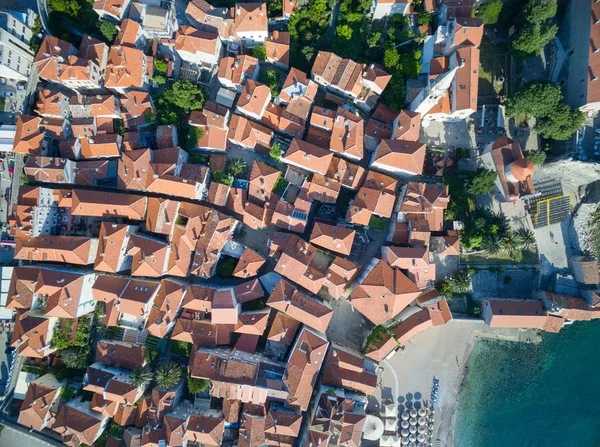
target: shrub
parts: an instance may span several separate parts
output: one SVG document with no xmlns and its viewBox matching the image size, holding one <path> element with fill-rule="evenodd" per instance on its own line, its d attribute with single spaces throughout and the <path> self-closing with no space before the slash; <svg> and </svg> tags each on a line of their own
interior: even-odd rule
<svg viewBox="0 0 600 447">
<path fill-rule="evenodd" d="M 252 48 L 252 54 L 256 59 L 263 61 L 266 60 L 266 49 L 264 45 L 259 45 Z"/>
<path fill-rule="evenodd" d="M 485 25 L 489 25 L 496 24 L 502 10 L 503 4 L 502 0 L 491 0 L 480 5 L 477 11 L 476 16 L 482 19 Z"/>
<path fill-rule="evenodd" d="M 188 390 L 191 394 L 195 394 L 206 391 L 212 385 L 210 380 L 199 379 L 188 376 L 187 380 Z"/>
<path fill-rule="evenodd" d="M 64 385 L 61 389 L 60 394 L 60 398 L 67 402 L 71 400 L 72 400 L 75 395 L 75 391 L 72 387 Z"/>
<path fill-rule="evenodd" d="M 154 62 L 154 70 L 164 74 L 167 72 L 168 65 L 167 61 L 159 59 L 155 59 Z"/>
<path fill-rule="evenodd" d="M 280 144 L 279 143 L 275 143 L 270 149 L 269 154 L 270 157 L 278 162 L 281 162 L 281 158 L 283 151 Z"/>
<path fill-rule="evenodd" d="M 234 177 L 229 174 L 227 174 L 221 170 L 220 170 L 213 172 L 213 176 L 212 181 L 218 183 L 220 183 L 226 185 L 231 186 L 233 182 L 233 178 Z"/>
</svg>

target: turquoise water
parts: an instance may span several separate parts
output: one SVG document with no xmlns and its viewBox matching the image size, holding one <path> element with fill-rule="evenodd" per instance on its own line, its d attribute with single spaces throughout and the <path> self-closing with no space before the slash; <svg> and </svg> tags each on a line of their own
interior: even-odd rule
<svg viewBox="0 0 600 447">
<path fill-rule="evenodd" d="M 476 343 L 469 361 L 465 387 L 461 394 L 455 429 L 455 446 L 462 447 L 578 446 L 576 447 L 600 446 L 600 321 L 578 322 L 562 329 L 560 334 L 544 334 L 542 342 L 537 345 L 481 340 Z"/>
</svg>

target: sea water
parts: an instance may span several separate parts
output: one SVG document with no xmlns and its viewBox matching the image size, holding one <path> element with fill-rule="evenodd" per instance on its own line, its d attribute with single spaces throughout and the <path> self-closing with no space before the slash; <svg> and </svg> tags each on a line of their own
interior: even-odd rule
<svg viewBox="0 0 600 447">
<path fill-rule="evenodd" d="M 463 390 L 461 391 L 455 429 L 455 447 L 489 447 L 550 446 L 554 447 L 571 446 L 575 447 L 600 446 L 600 320 L 587 322 L 580 322 L 564 327 L 559 334 L 544 334 L 542 342 L 536 345 L 520 343 L 479 339 L 473 349 L 469 362 Z"/>
</svg>

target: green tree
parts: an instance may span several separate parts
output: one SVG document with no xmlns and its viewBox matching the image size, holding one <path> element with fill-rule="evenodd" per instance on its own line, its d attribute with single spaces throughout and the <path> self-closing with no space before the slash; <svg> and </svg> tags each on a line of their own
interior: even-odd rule
<svg viewBox="0 0 600 447">
<path fill-rule="evenodd" d="M 184 138 L 180 139 L 181 148 L 182 146 L 186 150 L 190 150 L 197 147 L 199 141 L 204 135 L 204 130 L 196 126 L 189 126 L 186 131 Z"/>
<path fill-rule="evenodd" d="M 586 120 L 586 116 L 584 112 L 573 108 L 566 104 L 560 104 L 546 116 L 538 120 L 536 124 L 537 131 L 545 137 L 550 139 L 559 140 L 566 140 L 574 134 L 583 124 Z"/>
<path fill-rule="evenodd" d="M 193 376 L 188 376 L 187 381 L 188 389 L 191 394 L 195 394 L 206 391 L 211 385 L 211 381 L 195 378 L 191 377 Z"/>
<path fill-rule="evenodd" d="M 157 75 L 152 78 L 153 83 L 154 82 L 160 85 L 165 84 L 167 81 L 166 77 L 162 75 Z"/>
<path fill-rule="evenodd" d="M 471 286 L 471 276 L 467 270 L 457 270 L 451 277 L 449 281 L 453 292 L 456 293 L 463 294 L 468 292 Z"/>
<path fill-rule="evenodd" d="M 395 48 L 387 48 L 384 52 L 383 63 L 385 69 L 389 72 L 395 71 L 401 67 L 399 67 L 400 61 L 400 55 Z"/>
<path fill-rule="evenodd" d="M 201 110 L 204 103 L 204 95 L 202 89 L 196 84 L 184 79 L 185 80 L 179 80 L 173 83 L 170 88 L 167 89 L 161 97 L 183 110 L 184 112 L 188 113 L 193 110 Z"/>
<path fill-rule="evenodd" d="M 520 247 L 524 250 L 528 250 L 536 245 L 535 235 L 532 230 L 522 227 L 517 231 L 517 235 L 519 242 Z"/>
<path fill-rule="evenodd" d="M 224 184 L 230 186 L 232 185 L 233 181 L 233 177 L 229 174 L 227 174 L 221 170 L 218 170 L 213 173 L 212 181 L 216 183 Z"/>
<path fill-rule="evenodd" d="M 526 159 L 531 161 L 534 165 L 540 165 L 544 163 L 546 159 L 546 154 L 545 152 L 540 150 L 536 151 L 531 150 L 533 151 L 526 151 L 524 155 Z"/>
<path fill-rule="evenodd" d="M 81 348 L 71 347 L 61 351 L 61 359 L 66 366 L 70 368 L 77 369 L 85 369 L 88 365 L 89 348 Z"/>
<path fill-rule="evenodd" d="M 479 168 L 470 180 L 467 188 L 467 192 L 474 195 L 483 194 L 488 194 L 492 192 L 494 188 L 495 182 L 497 178 L 497 172 L 492 170 L 488 170 L 484 168 Z"/>
<path fill-rule="evenodd" d="M 437 291 L 449 301 L 451 300 L 453 295 L 452 290 L 452 286 L 449 281 L 445 280 L 444 280 L 437 282 L 436 287 Z"/>
<path fill-rule="evenodd" d="M 177 363 L 175 362 L 161 363 L 156 370 L 155 377 L 157 385 L 161 388 L 170 388 L 176 385 L 179 381 L 182 375 L 182 367 Z"/>
<path fill-rule="evenodd" d="M 418 23 L 421 26 L 428 26 L 432 23 L 433 19 L 433 15 L 432 14 L 427 12 L 424 12 L 419 14 Z M 499 0 L 494 0 L 497 1 L 501 1 Z"/>
<path fill-rule="evenodd" d="M 382 100 L 387 106 L 393 110 L 399 111 L 403 109 L 404 105 L 405 93 L 405 80 L 400 76 L 396 74 L 393 74 L 392 78 L 384 91 Z"/>
<path fill-rule="evenodd" d="M 527 58 L 536 56 L 541 52 L 545 45 L 553 39 L 558 30 L 558 26 L 551 24 L 550 20 L 556 15 L 557 7 L 557 0 L 529 0 L 522 11 L 519 22 L 518 31 L 515 35 L 512 45 L 517 55 L 522 58 Z"/>
<path fill-rule="evenodd" d="M 503 4 L 502 0 L 491 0 L 480 5 L 477 11 L 476 16 L 482 19 L 485 25 L 489 25 L 496 24 L 502 10 Z"/>
<path fill-rule="evenodd" d="M 148 367 L 142 367 L 141 365 L 137 365 L 133 370 L 130 377 L 131 382 L 134 386 L 139 387 L 149 384 L 152 380 L 154 376 L 152 370 Z"/>
<path fill-rule="evenodd" d="M 61 388 L 61 389 L 59 397 L 65 401 L 65 402 L 69 402 L 71 400 L 75 397 L 75 390 L 70 386 L 66 385 Z"/>
<path fill-rule="evenodd" d="M 234 177 L 238 177 L 242 175 L 246 170 L 247 166 L 246 162 L 242 159 L 233 159 L 228 162 L 228 170 Z"/>
<path fill-rule="evenodd" d="M 49 0 L 48 5 L 49 3 L 49 8 L 53 11 L 61 12 L 65 13 L 70 16 L 77 16 L 82 8 L 76 0 Z"/>
<path fill-rule="evenodd" d="M 256 59 L 263 61 L 266 60 L 267 53 L 266 52 L 266 47 L 263 45 L 259 45 L 252 48 L 252 54 Z"/>
<path fill-rule="evenodd" d="M 154 70 L 164 74 L 167 72 L 168 65 L 167 61 L 160 59 L 155 59 L 154 62 Z"/>
<path fill-rule="evenodd" d="M 260 82 L 261 82 L 270 88 L 272 96 L 277 96 L 279 93 L 279 88 L 281 81 L 281 76 L 276 70 L 270 69 L 260 71 Z"/>
<path fill-rule="evenodd" d="M 369 48 L 372 48 L 378 46 L 381 40 L 382 34 L 381 32 L 370 32 L 366 40 L 366 43 Z"/>
<path fill-rule="evenodd" d="M 354 32 L 353 28 L 348 25 L 342 25 L 337 27 L 332 45 L 333 51 L 341 57 L 347 57 L 349 53 L 353 52 L 353 48 L 352 41 Z"/>
<path fill-rule="evenodd" d="M 117 29 L 115 25 L 111 23 L 102 21 L 104 22 L 99 22 L 98 29 L 102 35 L 106 38 L 108 42 L 112 42 L 117 34 Z"/>
<path fill-rule="evenodd" d="M 281 158 L 283 151 L 280 144 L 278 143 L 274 143 L 270 149 L 269 154 L 270 157 L 275 160 L 279 162 L 281 161 Z"/>
</svg>

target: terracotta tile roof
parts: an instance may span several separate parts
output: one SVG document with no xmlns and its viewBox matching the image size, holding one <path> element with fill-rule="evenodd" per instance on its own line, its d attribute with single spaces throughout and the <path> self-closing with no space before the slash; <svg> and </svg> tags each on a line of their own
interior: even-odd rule
<svg viewBox="0 0 600 447">
<path fill-rule="evenodd" d="M 36 289 L 36 285 L 40 270 L 39 268 L 14 267 L 12 273 L 11 279 L 7 295 L 6 308 L 12 310 L 28 309 L 32 307 L 33 296 Z"/>
<path fill-rule="evenodd" d="M 547 317 L 544 313 L 543 303 L 541 301 L 525 300 L 495 299 L 483 301 L 483 307 L 482 312 L 484 316 L 489 312 L 489 318 L 486 318 L 486 322 L 492 327 L 536 328 L 542 329 L 546 322 Z"/>
<path fill-rule="evenodd" d="M 575 280 L 579 283 L 586 285 L 596 285 L 600 283 L 600 276 L 597 259 L 590 256 L 574 256 L 570 258 L 571 269 L 573 273 Z"/>
<path fill-rule="evenodd" d="M 34 430 L 40 431 L 47 426 L 53 416 L 52 405 L 55 400 L 58 396 L 61 384 L 55 377 L 50 374 L 46 374 L 28 385 L 26 394 L 19 412 L 18 423 Z"/>
<path fill-rule="evenodd" d="M 145 57 L 142 51 L 125 46 L 113 45 L 110 49 L 107 62 L 104 86 L 108 88 L 116 87 L 117 88 L 128 88 L 143 87 L 145 79 Z"/>
<path fill-rule="evenodd" d="M 291 143 L 282 160 L 287 163 L 297 165 L 311 172 L 316 172 L 326 176 L 329 167 L 333 158 L 333 154 L 330 152 L 319 147 L 295 138 L 294 138 Z"/>
<path fill-rule="evenodd" d="M 185 25 L 178 28 L 175 35 L 175 42 L 174 49 L 177 51 L 185 51 L 196 55 L 199 53 L 204 53 L 210 55 L 216 55 L 219 38 L 218 34 L 211 33 L 204 31 L 198 30 L 190 26 Z"/>
<path fill-rule="evenodd" d="M 349 162 L 343 159 L 334 156 L 327 172 L 327 177 L 332 179 L 335 181 L 341 181 L 342 185 L 354 190 L 358 189 L 360 185 L 362 185 L 366 176 L 366 170 L 360 166 Z"/>
<path fill-rule="evenodd" d="M 311 292 L 316 294 L 323 285 L 326 278 L 325 272 L 322 267 L 314 263 L 313 259 L 317 251 L 316 247 L 303 240 L 299 239 L 286 246 L 275 268 L 276 272 L 302 286 Z"/>
<path fill-rule="evenodd" d="M 377 376 L 374 371 L 366 368 L 364 357 L 347 352 L 337 346 L 333 346 L 328 353 L 322 380 L 323 384 L 353 390 L 368 395 L 372 395 L 375 391 L 377 387 Z"/>
<path fill-rule="evenodd" d="M 132 276 L 144 276 L 157 277 L 161 276 L 165 273 L 166 263 L 168 260 L 170 245 L 161 241 L 137 235 L 130 235 L 129 242 L 127 248 L 127 255 L 132 257 L 132 265 L 131 272 Z"/>
<path fill-rule="evenodd" d="M 435 264 L 430 261 L 429 255 L 429 251 L 427 247 L 389 247 L 382 247 L 382 257 L 391 267 L 407 270 L 407 276 L 421 289 L 432 285 L 436 278 L 435 271 L 436 271 Z"/>
<path fill-rule="evenodd" d="M 230 187 L 227 185 L 221 183 L 211 182 L 208 192 L 207 201 L 218 206 L 226 206 L 228 197 L 230 192 Z"/>
<path fill-rule="evenodd" d="M 119 407 L 119 402 L 114 401 L 105 399 L 102 394 L 95 393 L 92 398 L 90 402 L 90 409 L 107 417 L 114 417 Z"/>
<path fill-rule="evenodd" d="M 356 231 L 342 226 L 332 225 L 321 222 L 315 222 L 310 238 L 310 242 L 333 252 L 349 255 L 351 251 Z"/>
<path fill-rule="evenodd" d="M 422 174 L 426 150 L 426 145 L 421 143 L 401 140 L 382 140 L 377 149 L 375 158 L 371 164 L 381 166 L 382 169 L 387 169 L 395 171 L 399 170 L 414 175 L 420 175 Z"/>
<path fill-rule="evenodd" d="M 258 203 L 262 203 L 266 201 L 270 195 L 281 173 L 278 169 L 261 162 L 255 160 L 253 163 L 249 181 L 250 182 L 248 191 L 250 197 L 258 201 Z"/>
<path fill-rule="evenodd" d="M 262 336 L 266 329 L 271 309 L 267 308 L 266 310 L 258 311 L 253 311 L 243 312 L 239 314 L 237 323 L 235 327 L 235 333 Z"/>
<path fill-rule="evenodd" d="M 456 256 L 460 255 L 460 239 L 457 231 L 448 231 L 448 235 L 437 237 L 431 237 L 431 249 L 439 254 L 448 255 L 452 255 Z"/>
<path fill-rule="evenodd" d="M 145 358 L 146 348 L 141 345 L 136 345 L 128 342 L 101 340 L 96 343 L 96 352 L 95 361 L 101 363 L 127 369 L 132 370 L 137 366 L 143 366 L 146 362 Z"/>
<path fill-rule="evenodd" d="M 14 258 L 17 260 L 25 260 L 49 262 L 66 263 L 80 265 L 86 265 L 94 262 L 96 246 L 96 240 L 91 238 L 70 236 L 40 236 L 32 238 L 18 238 L 16 242 Z"/>
<path fill-rule="evenodd" d="M 219 329 L 217 325 L 211 323 L 210 320 L 201 320 L 194 318 L 190 312 L 184 311 L 180 317 L 176 321 L 170 337 L 172 340 L 176 340 L 191 343 L 195 346 L 206 346 L 213 347 L 218 345 L 218 333 Z"/>
<path fill-rule="evenodd" d="M 229 128 L 228 137 L 231 141 L 253 149 L 258 145 L 259 146 L 269 147 L 270 139 L 271 141 L 272 131 L 261 125 L 248 120 L 244 117 L 234 114 L 232 116 Z"/>
<path fill-rule="evenodd" d="M 102 416 L 96 417 L 92 416 L 92 412 L 84 412 L 67 404 L 61 408 L 52 429 L 61 435 L 65 444 L 73 446 L 77 446 L 81 443 L 91 446 L 95 440 L 102 426 Z"/>
<path fill-rule="evenodd" d="M 308 436 L 303 446 L 304 447 L 326 447 L 329 445 L 330 433 L 325 433 L 311 429 L 308 433 Z"/>
<path fill-rule="evenodd" d="M 337 115 L 334 122 L 330 145 L 332 151 L 356 158 L 363 159 L 364 122 L 361 117 L 350 112 L 340 107 L 337 111 Z"/>
<path fill-rule="evenodd" d="M 63 61 L 67 60 L 69 56 L 78 53 L 75 47 L 69 43 L 55 37 L 48 35 L 46 35 L 34 59 L 34 65 L 38 68 L 39 77 L 43 79 L 58 80 L 59 61 Z"/>
<path fill-rule="evenodd" d="M 233 273 L 233 276 L 245 278 L 256 276 L 261 266 L 265 263 L 265 259 L 257 253 L 249 248 L 245 248 L 243 253 L 236 266 Z"/>
<path fill-rule="evenodd" d="M 243 283 L 235 287 L 234 291 L 236 298 L 239 303 L 244 303 L 256 299 L 260 298 L 264 296 L 264 292 L 261 285 L 259 279 L 253 279 Z"/>
<path fill-rule="evenodd" d="M 394 124 L 395 130 L 394 139 L 399 140 L 417 142 L 419 138 L 420 128 L 420 123 L 421 115 L 415 112 L 403 110 L 398 115 Z"/>
<path fill-rule="evenodd" d="M 423 215 L 429 225 L 430 231 L 441 231 L 443 227 L 443 210 L 447 208 L 449 201 L 448 186 L 446 185 L 409 182 L 406 188 L 406 192 L 402 200 L 400 212 L 412 216 L 416 216 Z"/>
<path fill-rule="evenodd" d="M 192 414 L 188 418 L 186 434 L 186 439 L 190 442 L 194 442 L 209 446 L 220 446 L 222 441 L 225 422 L 223 419 L 205 416 L 201 416 Z"/>
<path fill-rule="evenodd" d="M 324 284 L 329 294 L 335 299 L 340 299 L 346 290 L 351 281 L 353 280 L 357 273 L 359 268 L 359 265 L 353 262 L 338 256 L 330 266 L 327 272 L 327 278 Z"/>
<path fill-rule="evenodd" d="M 119 224 L 107 222 L 102 222 L 100 226 L 100 230 L 98 242 L 98 249 L 94 269 L 100 271 L 115 273 L 123 269 L 123 264 L 125 260 L 127 244 L 129 238 L 129 234 L 135 231 L 135 227 L 128 225 Z"/>
<path fill-rule="evenodd" d="M 267 60 L 278 62 L 288 67 L 289 63 L 290 37 L 290 33 L 285 31 L 272 31 L 265 42 L 265 47 L 267 56 Z M 282 1 L 285 3 L 285 0 Z"/>
<path fill-rule="evenodd" d="M 268 339 L 275 342 L 290 346 L 293 342 L 296 334 L 301 325 L 301 323 L 293 318 L 288 316 L 282 312 L 277 311 L 274 318 L 268 335 Z"/>
<path fill-rule="evenodd" d="M 93 3 L 93 10 L 101 10 L 114 16 L 121 18 L 125 12 L 127 6 L 129 2 L 126 0 L 95 0 Z"/>
<path fill-rule="evenodd" d="M 372 260 L 373 266 L 357 288 L 352 292 L 348 298 L 354 308 L 375 324 L 380 324 L 396 316 L 414 300 L 420 293 L 419 288 L 398 269 L 394 269 L 381 260 Z"/>
<path fill-rule="evenodd" d="M 144 220 L 146 213 L 147 198 L 143 196 L 131 194 L 125 194 L 105 192 L 85 190 L 73 190 L 73 197 L 72 214 L 95 217 L 120 217 L 135 220 Z"/>
<path fill-rule="evenodd" d="M 329 344 L 326 340 L 309 329 L 303 328 L 300 333 L 287 363 L 286 370 L 283 380 L 284 384 L 290 393 L 287 399 L 287 406 L 291 408 L 297 408 L 303 411 L 307 410 L 316 380 Z"/>
<path fill-rule="evenodd" d="M 454 55 L 460 62 L 456 65 L 464 64 L 465 65 L 458 69 L 455 76 L 454 85 L 455 85 L 453 103 L 453 111 L 469 109 L 476 111 L 477 107 L 478 83 L 479 79 L 478 72 L 479 68 L 480 50 L 471 46 L 459 48 Z"/>
<path fill-rule="evenodd" d="M 364 64 L 359 64 L 349 59 L 343 59 L 333 53 L 323 51 L 319 51 L 313 65 L 312 70 L 313 76 L 318 76 L 323 79 L 326 85 L 331 85 L 343 91 L 356 97 L 360 94 L 363 87 L 363 80 L 362 73 L 364 68 Z"/>
<path fill-rule="evenodd" d="M 256 416 L 245 413 L 243 413 L 240 419 L 240 426 L 238 443 L 239 447 L 259 447 L 265 445 L 265 428 L 266 418 L 263 416 Z"/>
<path fill-rule="evenodd" d="M 293 413 L 286 411 L 273 410 L 271 406 L 266 418 L 265 431 L 267 438 L 276 441 L 281 438 L 286 437 L 290 437 L 295 438 L 299 436 L 302 423 L 302 413 Z"/>
<path fill-rule="evenodd" d="M 454 37 L 452 44 L 454 46 L 467 46 L 478 47 L 481 43 L 483 37 L 484 27 L 483 21 L 479 18 L 465 18 L 457 18 L 456 21 L 453 33 Z"/>
<path fill-rule="evenodd" d="M 148 231 L 164 234 L 171 234 L 180 208 L 180 202 L 174 200 L 150 197 L 148 200 L 148 210 L 146 220 L 146 227 Z"/>
<path fill-rule="evenodd" d="M 432 303 L 427 305 L 427 309 L 433 324 L 433 326 L 437 326 L 445 324 L 453 318 L 447 302 L 445 298 L 443 298 Z"/>
<path fill-rule="evenodd" d="M 514 141 L 507 137 L 500 137 L 484 150 L 484 154 L 490 152 L 494 164 L 498 173 L 499 180 L 502 186 L 504 193 L 508 200 L 515 201 L 521 196 L 531 194 L 535 192 L 532 180 L 533 175 L 532 168 L 523 172 L 526 176 L 515 178 L 516 182 L 509 180 L 506 176 L 506 167 L 520 160 L 525 160 L 519 143 Z M 511 165 L 518 168 L 518 162 L 517 165 Z M 514 171 L 511 171 L 514 177 Z"/>
<path fill-rule="evenodd" d="M 123 427 L 132 425 L 134 424 L 137 412 L 137 406 L 131 405 L 119 405 L 116 413 L 113 418 L 116 423 Z"/>
<path fill-rule="evenodd" d="M 270 88 L 252 79 L 248 79 L 245 83 L 237 103 L 237 109 L 246 113 L 252 114 L 260 117 L 271 98 L 271 93 Z"/>
<path fill-rule="evenodd" d="M 374 111 L 366 126 L 365 135 L 377 139 L 388 139 L 392 138 L 393 125 L 395 120 L 398 116 L 398 112 L 392 110 L 382 103 L 380 103 Z"/>
<path fill-rule="evenodd" d="M 19 115 L 17 119 L 15 135 L 13 146 L 13 152 L 31 155 L 40 155 L 42 152 L 42 146 L 44 135 L 40 126 L 41 118 L 35 116 L 25 115 Z"/>
<path fill-rule="evenodd" d="M 367 171 L 365 180 L 348 211 L 346 218 L 352 222 L 362 225 L 367 225 L 372 213 L 385 217 L 391 217 L 396 196 L 397 181 L 391 177 L 372 171 Z"/>
<path fill-rule="evenodd" d="M 236 85 L 242 85 L 245 79 L 253 79 L 258 66 L 258 59 L 247 55 L 240 55 L 242 56 L 230 57 L 225 57 L 220 60 L 218 74 L 218 78 L 227 80 Z"/>
<path fill-rule="evenodd" d="M 265 3 L 241 3 L 235 5 L 234 12 L 235 10 L 234 20 L 232 28 L 232 34 L 237 37 L 250 33 L 261 32 L 261 31 L 266 33 L 268 29 L 267 18 L 267 8 Z"/>
<path fill-rule="evenodd" d="M 62 92 L 48 89 L 43 89 L 38 91 L 38 101 L 36 104 L 36 110 L 39 115 L 58 116 L 63 116 L 61 106 L 65 104 L 69 99 Z"/>
<path fill-rule="evenodd" d="M 66 318 L 76 318 L 79 310 L 79 301 L 84 283 L 84 275 L 69 273 L 53 270 L 40 269 L 35 295 L 47 296 L 46 308 L 44 312 L 45 316 L 49 317 Z"/>
<path fill-rule="evenodd" d="M 380 93 L 384 90 L 390 81 L 392 77 L 392 75 L 386 72 L 383 67 L 377 64 L 370 64 L 365 70 L 363 74 L 364 81 L 371 83 L 375 85 L 375 89 Z"/>
<path fill-rule="evenodd" d="M 165 336 L 172 322 L 176 319 L 176 315 L 180 308 L 187 289 L 185 286 L 173 281 L 162 278 L 160 288 L 155 298 L 146 323 L 146 328 L 149 333 L 160 338 Z"/>
<path fill-rule="evenodd" d="M 154 111 L 150 95 L 146 92 L 138 91 L 129 91 L 122 96 L 120 100 L 122 113 L 121 114 L 127 128 L 134 127 L 146 123 L 145 116 L 154 114 Z"/>
<path fill-rule="evenodd" d="M 295 319 L 323 333 L 325 333 L 333 314 L 331 308 L 316 299 L 300 293 L 292 284 L 282 278 L 277 284 L 266 303 L 271 307 L 284 313 L 290 317 Z"/>
<path fill-rule="evenodd" d="M 47 335 L 50 326 L 49 319 L 30 316 L 28 312 L 23 312 L 19 311 L 16 316 L 14 329 L 11 340 L 11 347 L 18 349 L 19 355 L 27 357 L 42 358 L 46 356 L 49 352 Z"/>
<path fill-rule="evenodd" d="M 184 445 L 186 427 L 187 419 L 180 419 L 179 417 L 166 415 L 163 420 L 163 431 L 167 440 L 168 445 L 174 447 L 180 447 Z"/>
</svg>

